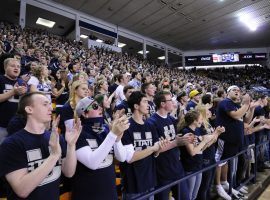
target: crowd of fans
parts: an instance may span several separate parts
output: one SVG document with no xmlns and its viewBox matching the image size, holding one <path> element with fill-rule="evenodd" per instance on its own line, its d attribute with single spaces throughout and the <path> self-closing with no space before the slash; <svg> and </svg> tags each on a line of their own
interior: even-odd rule
<svg viewBox="0 0 270 200">
<path fill-rule="evenodd" d="M 41 30 L 26 28 L 22 30 L 19 26 L 1 22 L 0 27 L 0 149 L 0 175 L 6 181 L 8 199 L 58 199 L 61 170 L 66 177 L 72 177 L 71 185 L 72 199 L 78 200 L 89 199 L 105 200 L 118 198 L 115 183 L 115 169 L 114 158 L 119 161 L 123 199 L 131 199 L 190 174 L 194 173 L 221 160 L 231 157 L 252 145 L 257 145 L 269 139 L 270 122 L 269 118 L 270 98 L 263 94 L 249 92 L 251 85 L 260 85 L 269 88 L 269 69 L 262 68 L 258 70 L 253 68 L 226 70 L 214 70 L 203 72 L 181 71 L 177 69 L 154 65 L 147 61 L 124 53 L 117 53 L 97 48 L 85 48 L 79 43 L 68 40 Z M 192 177 L 186 181 L 181 182 L 179 194 L 176 185 L 150 198 L 166 200 L 179 197 L 184 200 L 211 199 L 210 190 L 213 184 L 218 195 L 227 200 L 233 199 L 228 195 L 229 185 L 227 180 L 228 164 L 224 163 L 217 167 Z M 238 186 L 249 177 L 253 169 L 260 171 L 270 167 L 269 163 L 270 157 L 269 145 L 263 145 L 255 155 L 251 149 L 234 160 L 233 174 L 236 179 L 233 187 Z M 238 199 L 245 199 L 248 192 L 245 186 L 238 191 L 233 189 L 233 196 Z M 258 161 L 258 166 L 253 165 L 256 156 Z M 52 120 L 53 111 L 57 117 Z M 55 105 L 52 110 L 51 103 Z"/>
</svg>

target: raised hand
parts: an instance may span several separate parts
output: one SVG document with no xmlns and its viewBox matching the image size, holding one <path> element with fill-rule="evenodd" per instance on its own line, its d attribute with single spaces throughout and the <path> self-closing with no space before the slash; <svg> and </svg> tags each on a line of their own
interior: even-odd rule
<svg viewBox="0 0 270 200">
<path fill-rule="evenodd" d="M 57 117 L 57 118 L 53 120 L 52 125 L 52 129 L 50 137 L 49 144 L 51 149 L 50 154 L 57 157 L 59 159 L 61 156 L 62 151 L 61 148 L 59 141 L 58 125 L 60 120 L 60 116 Z"/>
<path fill-rule="evenodd" d="M 123 115 L 123 116 L 117 119 L 113 120 L 111 130 L 115 135 L 120 136 L 122 135 L 124 131 L 128 129 L 130 124 L 129 125 L 129 121 L 126 115 Z"/>
<path fill-rule="evenodd" d="M 176 139 L 177 146 L 185 146 L 186 144 L 193 143 L 194 141 L 194 134 L 190 133 L 188 133 L 184 135 L 183 136 L 179 134 L 177 135 L 176 136 L 175 141 Z"/>
<path fill-rule="evenodd" d="M 222 126 L 218 126 L 215 131 L 219 136 L 220 134 L 225 132 L 225 127 Z"/>
<path fill-rule="evenodd" d="M 260 105 L 261 104 L 261 100 L 257 100 L 259 101 L 252 101 L 250 104 L 250 108 L 254 108 Z"/>
<path fill-rule="evenodd" d="M 243 96 L 242 103 L 248 105 L 249 105 L 251 100 L 250 96 L 248 95 L 250 94 L 246 94 Z"/>
<path fill-rule="evenodd" d="M 159 137 L 159 142 L 160 150 L 161 150 L 165 149 L 170 142 L 170 140 L 166 139 L 165 140 L 162 136 L 160 139 Z"/>
<path fill-rule="evenodd" d="M 82 128 L 81 122 L 79 118 L 78 117 L 75 121 L 74 119 L 73 126 L 71 127 L 67 127 L 66 130 L 65 135 L 65 139 L 68 145 L 73 146 L 75 145 L 81 132 Z"/>
<path fill-rule="evenodd" d="M 125 116 L 125 110 L 123 109 L 119 110 L 117 110 L 117 111 L 113 113 L 113 120 L 121 118 L 124 114 Z"/>
<path fill-rule="evenodd" d="M 26 93 L 27 92 L 27 88 L 24 86 L 17 86 L 19 87 L 14 87 L 14 90 L 15 94 L 20 96 Z"/>
</svg>

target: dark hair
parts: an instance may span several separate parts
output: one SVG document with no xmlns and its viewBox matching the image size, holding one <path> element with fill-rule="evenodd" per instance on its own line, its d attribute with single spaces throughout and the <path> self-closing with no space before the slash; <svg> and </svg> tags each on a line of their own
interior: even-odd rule
<svg viewBox="0 0 270 200">
<path fill-rule="evenodd" d="M 153 83 L 149 82 L 151 83 L 143 83 L 141 86 L 141 92 L 145 94 L 146 93 L 145 90 Z"/>
<path fill-rule="evenodd" d="M 30 106 L 33 102 L 32 97 L 35 95 L 44 95 L 45 97 L 44 93 L 40 92 L 30 92 L 32 93 L 28 93 L 22 96 L 18 104 L 17 114 L 22 117 L 26 119 L 27 117 L 27 112 L 25 111 L 25 107 Z"/>
<path fill-rule="evenodd" d="M 133 72 L 132 73 L 131 77 L 134 78 L 135 78 L 135 76 L 139 73 L 135 71 Z"/>
<path fill-rule="evenodd" d="M 74 72 L 73 69 L 73 65 L 74 67 L 75 63 L 70 63 L 68 66 L 68 70 L 72 72 Z"/>
<path fill-rule="evenodd" d="M 128 91 L 128 90 L 133 89 L 134 89 L 134 87 L 130 85 L 126 85 L 125 87 L 124 85 L 123 91 L 125 95 Z"/>
<path fill-rule="evenodd" d="M 130 98 L 128 100 L 128 105 L 132 112 L 133 114 L 134 110 L 134 106 L 135 104 L 139 105 L 143 97 L 146 97 L 145 94 L 141 93 L 143 92 L 138 91 L 134 91 L 130 96 Z"/>
<path fill-rule="evenodd" d="M 161 102 L 165 102 L 166 100 L 165 95 L 170 95 L 172 94 L 168 91 L 162 91 L 158 92 L 154 97 L 154 100 L 153 100 L 158 110 L 160 108 L 161 104 Z"/>
<path fill-rule="evenodd" d="M 217 95 L 219 98 L 223 96 L 222 95 L 226 92 L 222 89 L 220 89 L 217 91 Z"/>
<path fill-rule="evenodd" d="M 212 98 L 210 94 L 204 94 L 201 99 L 202 100 L 202 104 L 211 104 L 212 102 Z"/>
<path fill-rule="evenodd" d="M 117 78 L 118 82 L 121 82 L 121 79 L 123 79 L 123 74 L 119 74 Z"/>
<path fill-rule="evenodd" d="M 185 91 L 183 91 L 179 93 L 177 97 L 177 101 L 180 102 L 181 98 L 188 95 L 187 94 Z"/>
<path fill-rule="evenodd" d="M 187 112 L 184 118 L 185 122 L 185 125 L 188 126 L 192 124 L 193 122 L 199 118 L 200 114 L 197 110 L 191 110 Z"/>
</svg>

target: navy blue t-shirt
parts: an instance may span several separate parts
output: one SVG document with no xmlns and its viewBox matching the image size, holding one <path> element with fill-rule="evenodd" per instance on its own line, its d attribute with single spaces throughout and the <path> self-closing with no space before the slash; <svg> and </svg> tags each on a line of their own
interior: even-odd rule
<svg viewBox="0 0 270 200">
<path fill-rule="evenodd" d="M 126 162 L 120 164 L 121 173 L 123 178 L 123 185 L 125 193 L 141 193 L 146 191 L 156 186 L 156 170 L 155 159 L 153 154 L 145 158 L 137 161 L 130 164 Z M 133 118 L 130 118 L 129 123 L 130 121 L 130 126 L 128 130 L 126 130 L 122 138 L 122 143 L 125 145 L 133 144 L 135 151 L 145 150 L 146 148 L 154 145 L 154 143 L 158 141 L 157 135 L 154 132 L 153 128 L 147 122 L 144 124 L 139 124 L 135 122 Z"/>
<path fill-rule="evenodd" d="M 202 170 L 203 162 L 203 154 L 202 152 L 195 155 L 194 156 L 190 155 L 188 151 L 186 146 L 182 146 L 180 147 L 181 151 L 181 160 L 184 168 L 186 172 L 192 172 L 199 171 L 201 168 Z M 197 136 L 201 136 L 201 130 L 200 128 L 196 128 L 195 131 L 194 131 L 188 127 L 186 127 L 180 132 L 184 135 L 188 133 L 192 133 Z M 194 145 L 199 145 L 199 143 L 198 143 Z"/>
<path fill-rule="evenodd" d="M 157 177 L 159 182 L 169 181 L 178 179 L 184 176 L 184 173 L 180 159 L 180 152 L 178 147 L 174 148 L 160 154 L 156 159 L 157 165 Z M 167 114 L 167 118 L 163 118 L 156 113 L 146 120 L 155 128 L 155 130 L 158 138 L 162 137 L 168 139 L 172 141 L 175 139 L 176 135 L 176 123 L 177 123 L 176 119 L 168 115 Z"/>
<path fill-rule="evenodd" d="M 261 106 L 257 106 L 254 111 L 253 118 L 253 119 L 257 117 L 263 116 L 265 115 L 265 111 L 264 110 Z M 260 135 L 264 132 L 262 131 L 264 130 L 253 133 L 250 135 L 248 135 L 249 143 L 250 144 L 255 144 L 255 141 L 256 135 Z M 255 123 L 254 127 L 255 126 L 256 126 L 260 123 Z"/>
<path fill-rule="evenodd" d="M 19 96 L 14 95 L 12 97 L 5 101 L 0 103 L 0 111 L 1 115 L 5 114 L 4 118 L 2 115 L 0 118 L 0 127 L 4 127 L 5 128 L 7 127 L 10 120 L 15 114 L 18 108 Z M 0 94 L 2 94 L 8 92 L 14 88 L 14 86 L 17 82 L 17 80 L 11 80 L 5 76 L 4 75 L 0 75 Z"/>
<path fill-rule="evenodd" d="M 186 107 L 187 112 L 188 111 L 194 109 L 196 109 L 194 108 L 198 105 L 194 102 L 192 101 L 189 101 Z"/>
<path fill-rule="evenodd" d="M 210 164 L 212 164 L 216 162 L 215 159 L 216 146 L 215 143 L 214 143 L 203 151 L 203 159 L 208 160 L 209 160 Z M 199 128 L 200 130 L 201 135 L 204 136 L 202 135 L 212 134 L 214 131 L 215 130 L 211 127 L 209 127 L 207 131 L 204 127 L 205 126 L 203 126 Z"/>
<path fill-rule="evenodd" d="M 100 200 L 104 199 L 113 200 L 117 200 L 117 197 L 115 181 L 115 171 L 113 161 L 113 147 L 108 155 L 100 165 L 98 169 L 94 170 L 91 169 L 79 162 L 77 164 L 76 172 L 73 178 L 72 184 L 72 199 L 77 200 L 91 199 L 92 200 Z M 90 146 L 93 151 L 99 147 L 105 139 L 109 132 L 109 128 L 108 125 L 103 123 L 105 119 L 101 118 L 91 118 L 82 120 L 83 129 L 80 135 L 76 144 L 76 150 L 86 146 Z"/>
<path fill-rule="evenodd" d="M 17 132 L 22 129 L 26 126 L 26 119 L 23 117 L 19 115 L 14 115 L 16 116 L 13 116 L 9 122 L 8 127 L 7 125 L 7 129 L 8 135 L 11 135 Z"/>
<path fill-rule="evenodd" d="M 149 116 L 152 116 L 156 111 L 156 107 L 154 103 L 155 102 L 149 101 L 148 100 L 149 110 Z"/>
<path fill-rule="evenodd" d="M 62 108 L 61 106 L 60 115 L 60 119 L 59 128 L 61 129 L 61 133 L 64 134 L 65 132 L 65 126 L 64 122 L 67 120 L 73 119 L 74 117 L 74 112 L 69 102 L 67 102 L 67 104 L 66 102 Z"/>
<path fill-rule="evenodd" d="M 68 101 L 69 95 L 69 89 L 66 87 L 65 87 L 63 92 L 56 98 L 56 105 L 63 105 Z M 60 82 L 59 81 L 56 85 L 56 87 L 59 91 L 62 87 L 62 86 Z"/>
<path fill-rule="evenodd" d="M 42 134 L 34 134 L 30 133 L 23 129 L 16 133 L 6 138 L 0 146 L 0 177 L 4 176 L 9 173 L 20 169 L 27 168 L 29 173 L 36 169 L 38 167 L 50 156 L 49 147 L 50 132 L 46 131 Z M 59 200 L 59 191 L 61 171 L 61 165 L 62 161 L 60 159 L 55 166 L 52 171 L 39 185 L 35 190 L 33 190 L 27 198 L 29 200 Z M 10 186 L 8 189 L 8 200 L 16 200 L 21 199 L 13 191 Z M 60 142 L 62 149 L 62 158 L 66 157 L 66 144 L 63 138 L 64 137 L 60 137 Z"/>
<path fill-rule="evenodd" d="M 241 149 L 243 145 L 244 141 L 244 125 L 243 120 L 233 119 L 235 118 L 230 117 L 228 113 L 232 111 L 237 111 L 240 107 L 241 106 L 235 103 L 230 99 L 228 97 L 220 102 L 217 108 L 217 115 L 216 120 L 217 126 L 224 126 L 225 128 L 225 132 L 221 134 L 219 138 L 220 138 L 226 142 L 227 144 L 236 145 Z"/>
</svg>

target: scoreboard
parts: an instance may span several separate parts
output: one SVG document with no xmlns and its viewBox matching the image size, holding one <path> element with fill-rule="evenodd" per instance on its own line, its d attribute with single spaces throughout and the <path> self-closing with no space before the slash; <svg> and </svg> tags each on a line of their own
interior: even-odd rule
<svg viewBox="0 0 270 200">
<path fill-rule="evenodd" d="M 228 53 L 224 53 L 222 54 L 203 55 L 199 56 L 186 56 L 185 59 L 186 66 L 199 66 L 206 65 L 233 64 L 245 64 L 254 63 L 258 61 L 265 61 L 267 60 L 267 56 L 266 53 L 252 53 L 248 54 Z"/>
</svg>

